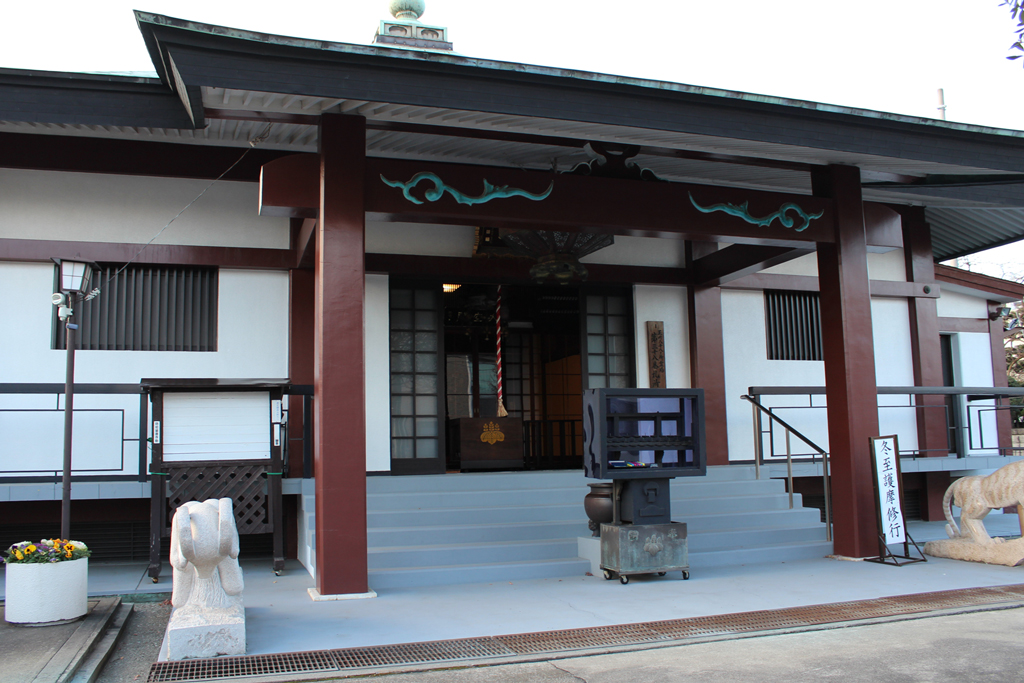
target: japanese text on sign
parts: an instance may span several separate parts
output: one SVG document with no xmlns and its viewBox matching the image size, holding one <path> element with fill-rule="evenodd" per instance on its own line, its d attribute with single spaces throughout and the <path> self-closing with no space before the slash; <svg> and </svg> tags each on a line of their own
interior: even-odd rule
<svg viewBox="0 0 1024 683">
<path fill-rule="evenodd" d="M 872 440 L 879 500 L 880 522 L 886 544 L 906 543 L 906 535 L 899 491 L 899 480 L 896 462 L 897 455 L 894 437 L 883 437 Z"/>
</svg>

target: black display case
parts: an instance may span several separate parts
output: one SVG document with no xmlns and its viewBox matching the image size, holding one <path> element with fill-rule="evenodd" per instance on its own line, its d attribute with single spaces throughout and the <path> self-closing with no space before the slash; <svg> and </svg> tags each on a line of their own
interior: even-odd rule
<svg viewBox="0 0 1024 683">
<path fill-rule="evenodd" d="M 704 395 L 702 389 L 602 389 L 584 390 L 584 468 L 586 477 L 613 480 L 674 478 L 680 476 L 702 476 L 706 474 L 706 458 L 704 432 Z"/>
</svg>

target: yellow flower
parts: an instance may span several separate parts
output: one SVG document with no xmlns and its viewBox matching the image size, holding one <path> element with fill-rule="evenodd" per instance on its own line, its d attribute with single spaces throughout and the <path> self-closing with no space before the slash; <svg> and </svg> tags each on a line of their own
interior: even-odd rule
<svg viewBox="0 0 1024 683">
<path fill-rule="evenodd" d="M 72 557 L 72 553 L 73 552 L 69 551 L 65 554 L 65 557 L 70 559 Z"/>
<path fill-rule="evenodd" d="M 33 544 L 26 547 L 28 548 L 24 549 L 28 552 L 26 553 L 32 553 L 36 551 L 37 547 Z"/>
<path fill-rule="evenodd" d="M 15 555 L 18 560 L 23 560 L 24 558 L 24 554 L 19 550 L 15 550 Z"/>
</svg>

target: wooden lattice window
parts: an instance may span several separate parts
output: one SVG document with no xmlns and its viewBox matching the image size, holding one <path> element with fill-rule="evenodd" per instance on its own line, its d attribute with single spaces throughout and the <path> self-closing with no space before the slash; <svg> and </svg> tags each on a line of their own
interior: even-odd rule
<svg viewBox="0 0 1024 683">
<path fill-rule="evenodd" d="M 802 292 L 765 290 L 764 294 L 765 302 L 767 359 L 774 360 L 819 361 L 823 360 L 821 337 L 820 298 L 818 292 Z"/>
<path fill-rule="evenodd" d="M 121 269 L 118 265 L 102 267 L 94 273 L 90 286 L 99 288 L 100 292 L 92 300 L 75 302 L 73 322 L 79 325 L 76 341 L 77 348 L 84 350 L 197 351 L 217 351 L 218 291 L 218 269 L 212 268 L 138 265 Z M 66 337 L 54 306 L 52 348 L 66 349 Z"/>
<path fill-rule="evenodd" d="M 442 455 L 440 422 L 441 392 L 439 331 L 441 322 L 440 289 L 432 287 L 407 287 L 393 286 L 390 291 L 390 327 L 391 443 L 392 458 L 396 460 L 437 459 Z"/>
<path fill-rule="evenodd" d="M 587 383 L 586 388 L 630 388 L 634 386 L 633 322 L 630 298 L 625 294 L 586 293 L 585 315 L 586 365 L 584 373 Z"/>
</svg>

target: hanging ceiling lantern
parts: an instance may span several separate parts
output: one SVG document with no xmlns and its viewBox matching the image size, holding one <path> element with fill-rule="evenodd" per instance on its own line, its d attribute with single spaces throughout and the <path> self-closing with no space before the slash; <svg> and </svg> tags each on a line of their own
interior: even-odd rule
<svg viewBox="0 0 1024 683">
<path fill-rule="evenodd" d="M 530 270 L 531 279 L 539 283 L 556 283 L 563 284 L 585 281 L 588 276 L 587 269 L 578 259 L 614 244 L 613 235 L 580 232 L 531 230 L 512 231 L 500 230 L 501 241 L 517 254 L 535 259 L 536 263 Z"/>
<path fill-rule="evenodd" d="M 463 285 L 459 284 L 442 284 L 443 293 L 451 293 L 459 289 Z"/>
</svg>

